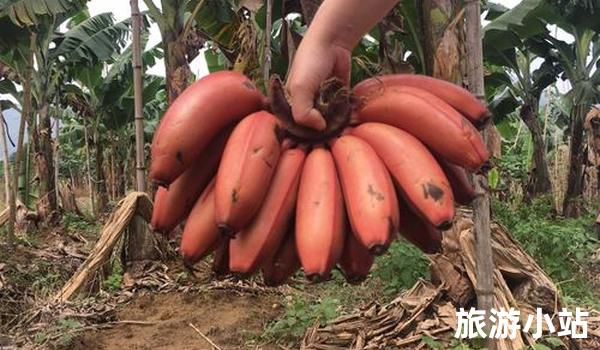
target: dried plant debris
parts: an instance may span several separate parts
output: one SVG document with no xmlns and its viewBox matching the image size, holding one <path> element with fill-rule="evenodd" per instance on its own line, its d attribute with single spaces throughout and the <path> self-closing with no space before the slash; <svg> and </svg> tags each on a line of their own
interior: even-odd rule
<svg viewBox="0 0 600 350">
<path fill-rule="evenodd" d="M 385 306 L 375 302 L 349 315 L 342 316 L 330 324 L 324 325 L 318 324 L 308 330 L 302 343 L 302 349 L 404 349 L 423 348 L 423 339 L 432 339 L 447 348 L 453 343 L 457 325 L 456 310 L 462 307 L 467 309 L 476 304 L 474 285 L 476 285 L 474 243 L 472 213 L 462 209 L 457 214 L 453 227 L 444 233 L 444 254 L 430 255 L 433 283 L 418 281 L 414 287 Z M 503 226 L 492 222 L 492 242 L 495 266 L 494 277 L 494 307 L 508 309 L 515 307 L 524 315 L 532 313 L 538 307 L 544 312 L 555 316 L 563 305 L 555 285 L 531 257 L 524 252 Z M 591 344 L 598 341 L 600 327 L 598 313 L 594 313 L 597 317 L 589 319 L 591 339 L 576 342 L 566 339 L 562 342 L 570 349 L 592 349 Z M 530 334 L 521 333 L 514 339 L 500 339 L 497 344 L 498 350 L 519 350 L 535 343 Z M 554 323 L 559 321 L 554 317 Z"/>
</svg>

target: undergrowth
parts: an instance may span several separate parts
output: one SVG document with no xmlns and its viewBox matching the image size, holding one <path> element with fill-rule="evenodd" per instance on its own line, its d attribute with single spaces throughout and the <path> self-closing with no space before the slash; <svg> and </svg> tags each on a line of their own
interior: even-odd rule
<svg viewBox="0 0 600 350">
<path fill-rule="evenodd" d="M 51 325 L 35 334 L 34 341 L 39 346 L 47 345 L 48 342 L 52 348 L 70 348 L 73 340 L 76 335 L 75 331 L 83 326 L 79 321 L 71 318 L 62 318 L 57 320 Z"/>
<path fill-rule="evenodd" d="M 429 336 L 422 336 L 421 342 L 427 346 L 423 349 L 442 350 L 488 350 L 485 346 L 485 339 L 480 338 L 468 339 L 464 340 L 458 339 L 454 339 L 448 346 L 436 340 Z M 539 339 L 534 345 L 521 349 L 524 350 L 562 350 L 567 348 L 561 339 L 556 337 L 547 337 Z"/>
<path fill-rule="evenodd" d="M 330 282 L 320 284 L 300 284 L 294 285 L 295 290 L 286 300 L 284 305 L 285 311 L 281 317 L 268 325 L 262 336 L 263 340 L 285 342 L 292 344 L 299 341 L 307 329 L 318 321 L 322 325 L 326 324 L 344 312 L 350 312 L 354 308 L 376 300 L 380 303 L 384 303 L 393 298 L 402 291 L 412 287 L 419 278 L 428 278 L 428 262 L 424 255 L 416 248 L 407 242 L 403 241 L 396 241 L 390 247 L 387 253 L 377 258 L 369 278 L 359 285 L 350 286 L 339 271 L 334 270 Z M 297 278 L 304 278 L 300 272 Z"/>
<path fill-rule="evenodd" d="M 99 232 L 99 228 L 98 224 L 90 221 L 84 217 L 71 213 L 67 212 L 62 216 L 62 222 L 65 226 L 68 231 L 73 232 L 83 233 L 87 235 L 95 235 Z"/>
<path fill-rule="evenodd" d="M 413 245 L 405 241 L 395 241 L 390 247 L 386 254 L 376 259 L 375 265 L 372 271 L 372 279 L 377 280 L 381 283 L 384 294 L 388 296 L 393 296 L 404 290 L 411 288 L 418 279 L 429 279 L 429 264 L 424 254 L 417 248 Z"/>
<path fill-rule="evenodd" d="M 541 198 L 530 204 L 522 204 L 520 200 L 507 203 L 493 200 L 493 218 L 502 223 L 522 246 L 550 276 L 560 289 L 567 304 L 587 305 L 600 308 L 600 295 L 594 293 L 582 273 L 586 266 L 587 258 L 600 247 L 591 227 L 592 217 L 573 219 L 557 217 L 554 212 L 551 198 Z M 300 340 L 307 328 L 318 320 L 320 324 L 325 324 L 344 311 L 349 312 L 353 308 L 374 300 L 383 303 L 409 288 L 420 278 L 429 279 L 428 260 L 415 246 L 403 241 L 397 241 L 391 246 L 386 254 L 377 258 L 369 278 L 359 286 L 349 286 L 338 271 L 334 271 L 332 280 L 324 284 L 306 286 L 302 284 L 293 286 L 298 290 L 287 299 L 283 316 L 269 325 L 263 335 L 264 339 L 292 342 Z M 472 342 L 468 343 L 455 342 L 450 349 L 459 350 L 481 349 L 482 345 Z M 559 349 L 554 339 L 541 341 L 532 348 L 536 350 Z M 431 338 L 422 340 L 429 348 L 438 349 L 438 344 Z"/>
<path fill-rule="evenodd" d="M 110 292 L 116 291 L 120 288 L 123 278 L 123 267 L 119 259 L 115 259 L 112 263 L 112 271 L 102 283 L 104 289 Z"/>
<path fill-rule="evenodd" d="M 587 216 L 576 219 L 565 218 L 556 216 L 554 212 L 551 198 L 545 197 L 533 201 L 530 205 L 519 204 L 511 205 L 498 201 L 493 201 L 492 206 L 495 219 L 502 223 L 522 246 L 536 261 L 560 288 L 567 303 L 582 303 L 595 306 L 600 306 L 600 295 L 594 293 L 586 281 L 582 273 L 585 268 L 588 257 L 600 247 L 591 227 L 593 219 Z"/>
<path fill-rule="evenodd" d="M 263 335 L 264 338 L 268 339 L 290 341 L 295 341 L 301 338 L 308 327 L 312 325 L 317 321 L 321 324 L 326 324 L 333 320 L 339 313 L 340 305 L 340 300 L 329 297 L 312 301 L 307 298 L 298 295 L 287 297 L 284 316 L 267 326 Z"/>
</svg>

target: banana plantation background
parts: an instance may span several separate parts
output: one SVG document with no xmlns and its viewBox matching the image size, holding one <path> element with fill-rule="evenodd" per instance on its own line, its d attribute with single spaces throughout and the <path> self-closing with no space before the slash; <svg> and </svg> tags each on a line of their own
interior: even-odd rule
<svg viewBox="0 0 600 350">
<path fill-rule="evenodd" d="M 30 311 L 56 293 L 89 254 L 115 204 L 137 188 L 136 171 L 146 171 L 135 155 L 149 163 L 149 146 L 158 123 L 170 103 L 196 78 L 189 64 L 201 57 L 210 72 L 233 69 L 249 76 L 264 92 L 270 75 L 285 77 L 298 45 L 320 2 L 316 0 L 142 0 L 141 35 L 143 128 L 135 128 L 133 16 L 117 22 L 113 13 L 90 14 L 85 0 L 0 0 L 0 144 L 4 185 L 0 190 L 2 231 L 0 241 L 0 348 L 18 341 L 32 347 L 97 348 L 129 347 L 142 339 L 160 347 L 145 328 L 160 322 L 147 314 L 136 314 L 148 325 L 132 329 L 130 336 L 96 326 L 126 319 L 117 298 L 145 289 L 149 295 L 132 300 L 130 308 L 143 309 L 154 304 L 159 315 L 174 305 L 221 310 L 223 304 L 238 311 L 212 322 L 230 322 L 237 333 L 229 339 L 217 330 L 214 336 L 226 348 L 297 346 L 308 327 L 318 320 L 324 324 L 351 308 L 377 300 L 391 300 L 419 278 L 431 278 L 427 265 L 432 260 L 407 243 L 397 242 L 375 267 L 372 275 L 362 286 L 347 288 L 340 276 L 307 292 L 303 282 L 256 298 L 243 293 L 263 293 L 261 286 L 221 287 L 236 290 L 240 297 L 206 294 L 201 301 L 186 299 L 185 294 L 210 282 L 199 280 L 178 265 L 172 242 L 154 237 L 146 228 L 133 233 L 149 239 L 121 239 L 87 295 L 102 301 L 109 317 L 96 320 L 80 316 L 86 306 L 67 304 L 54 316 Z M 502 224 L 553 280 L 566 304 L 599 310 L 600 304 L 600 245 L 600 69 L 600 2 L 593 0 L 521 0 L 512 9 L 491 1 L 481 2 L 485 98 L 494 118 L 487 130 L 487 142 L 493 157 L 488 179 L 492 219 Z M 352 59 L 352 84 L 377 74 L 409 72 L 430 75 L 468 87 L 466 64 L 468 60 L 465 2 L 454 0 L 402 0 L 354 49 Z M 182 315 L 169 343 L 178 349 L 175 338 L 188 336 L 199 342 L 205 341 L 188 324 L 199 326 L 200 321 Z M 568 341 L 552 338 L 535 349 L 575 348 Z M 161 42 L 153 46 L 147 45 L 151 25 L 158 26 Z M 164 76 L 148 74 L 149 67 L 164 65 Z M 457 349 L 481 348 L 476 343 L 452 344 Z M 143 274 L 149 266 L 134 261 L 154 261 L 153 274 Z M 146 179 L 145 190 L 151 195 L 156 188 Z M 143 138 L 145 147 L 136 149 L 136 140 Z M 435 348 L 435 339 L 426 339 L 428 346 Z M 161 284 L 170 294 L 161 294 Z M 246 315 L 259 315 L 248 321 Z"/>
</svg>

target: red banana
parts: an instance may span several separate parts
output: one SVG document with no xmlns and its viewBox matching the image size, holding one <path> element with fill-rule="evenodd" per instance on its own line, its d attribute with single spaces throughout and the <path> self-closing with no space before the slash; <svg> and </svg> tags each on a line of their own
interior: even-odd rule
<svg viewBox="0 0 600 350">
<path fill-rule="evenodd" d="M 265 101 L 264 97 L 249 79 L 240 73 L 229 71 L 223 71 L 211 74 L 197 81 L 187 88 L 172 104 L 165 113 L 155 134 L 151 149 L 151 157 L 150 176 L 153 180 L 162 185 L 169 185 L 197 160 L 211 140 L 228 125 L 262 108 Z"/>
<path fill-rule="evenodd" d="M 216 177 L 215 194 L 215 217 L 217 224 L 225 234 L 231 235 L 243 228 L 252 220 L 262 204 L 280 155 L 279 129 L 275 117 L 266 111 L 261 111 L 252 114 L 245 118 L 236 126 L 227 142 Z"/>
<path fill-rule="evenodd" d="M 356 85 L 353 90 L 356 96 L 362 99 L 368 99 L 382 93 L 388 88 L 403 86 L 407 86 L 422 89 L 432 94 L 441 99 L 461 113 L 474 124 L 478 128 L 484 126 L 489 120 L 491 115 L 488 109 L 473 95 L 465 89 L 455 84 L 439 79 L 433 78 L 428 76 L 411 74 L 396 74 L 394 75 L 383 75 L 365 80 Z"/>
<path fill-rule="evenodd" d="M 230 273 L 229 266 L 229 246 L 230 238 L 225 236 L 221 235 L 217 241 L 214 249 L 213 254 L 212 270 L 216 277 L 222 277 Z"/>
<path fill-rule="evenodd" d="M 384 164 L 373 149 L 367 142 L 355 136 L 345 135 L 332 142 L 331 151 L 334 157 L 344 196 L 346 211 L 353 231 L 363 246 L 368 248 L 371 253 L 378 255 L 385 253 L 391 241 L 392 234 L 397 230 L 399 218 L 396 193 L 389 173 Z"/>
<path fill-rule="evenodd" d="M 399 234 L 424 252 L 430 254 L 440 252 L 442 248 L 442 236 L 441 231 L 425 221 L 415 214 L 403 200 L 400 201 L 400 214 L 402 218 Z"/>
<path fill-rule="evenodd" d="M 190 266 L 202 259 L 212 251 L 220 237 L 218 229 L 214 221 L 214 180 L 207 187 L 194 206 L 186 222 L 183 232 L 180 245 L 180 251 L 183 257 L 184 264 Z"/>
<path fill-rule="evenodd" d="M 269 257 L 263 264 L 262 268 L 263 280 L 267 286 L 278 286 L 283 284 L 292 276 L 296 273 L 300 267 L 300 263 L 296 249 L 295 238 L 293 231 L 291 227 L 287 236 L 278 248 L 273 256 Z"/>
<path fill-rule="evenodd" d="M 282 154 L 272 179 L 270 187 L 260 209 L 250 225 L 243 229 L 230 241 L 229 250 L 230 259 L 229 263 L 231 271 L 245 274 L 254 272 L 268 255 L 273 253 L 281 244 L 287 229 L 295 207 L 298 191 L 298 186 L 303 163 L 305 158 L 305 151 L 297 148 L 285 150 Z"/>
<path fill-rule="evenodd" d="M 445 228 L 450 226 L 454 215 L 453 195 L 447 179 L 436 160 L 427 148 L 417 139 L 410 134 L 395 127 L 379 123 L 365 123 L 352 130 L 352 134 L 365 140 L 375 151 L 386 165 L 388 169 L 399 185 L 403 196 L 413 208 L 417 210 L 419 214 L 436 227 Z"/>
<path fill-rule="evenodd" d="M 345 243 L 342 255 L 338 264 L 346 280 L 352 284 L 357 284 L 363 281 L 367 278 L 371 267 L 374 261 L 374 257 L 370 253 L 368 249 L 358 240 L 354 233 L 348 233 L 346 237 Z"/>
<path fill-rule="evenodd" d="M 363 106 L 354 114 L 358 122 L 378 122 L 388 124 L 399 128 L 411 134 L 437 153 L 454 163 L 472 170 L 477 170 L 488 160 L 489 156 L 484 142 L 478 131 L 455 110 L 439 98 L 423 90 L 404 86 L 388 89 L 382 94 L 367 100 Z"/>
<path fill-rule="evenodd" d="M 202 153 L 197 161 L 171 184 L 168 189 L 161 187 L 157 190 L 151 223 L 153 230 L 166 234 L 170 232 L 189 214 L 200 195 L 208 183 L 214 176 L 217 170 L 221 156 L 231 129 L 228 128 L 222 132 L 207 146 L 206 150 Z"/>
<path fill-rule="evenodd" d="M 158 187 L 154 197 L 153 209 L 151 221 L 151 229 L 156 232 L 163 233 L 167 233 L 173 230 L 176 225 L 172 225 L 170 228 L 171 225 L 166 225 L 162 222 L 166 221 L 163 218 L 169 215 L 169 208 L 166 203 L 168 199 L 168 190 L 163 187 Z"/>
<path fill-rule="evenodd" d="M 332 268 L 338 261 L 343 250 L 345 229 L 344 204 L 333 158 L 330 152 L 324 148 L 319 147 L 312 150 L 306 158 L 300 182 L 296 215 L 295 229 L 297 250 L 304 272 L 308 279 L 314 282 L 322 281 L 330 278 Z"/>
<path fill-rule="evenodd" d="M 440 157 L 438 157 L 438 162 L 446 175 L 451 186 L 455 201 L 459 204 L 464 205 L 468 205 L 474 200 L 476 195 L 475 190 L 471 184 L 464 169 L 456 165 L 451 163 Z"/>
</svg>

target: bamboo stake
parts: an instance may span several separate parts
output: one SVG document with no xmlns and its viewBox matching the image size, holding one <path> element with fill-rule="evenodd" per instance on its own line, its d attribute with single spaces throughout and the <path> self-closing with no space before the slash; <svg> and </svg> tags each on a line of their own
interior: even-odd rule
<svg viewBox="0 0 600 350">
<path fill-rule="evenodd" d="M 270 77 L 271 59 L 271 42 L 272 12 L 273 0 L 266 0 L 266 6 L 267 4 L 266 13 L 265 36 L 264 57 L 263 76 L 263 80 L 266 87 L 269 82 Z"/>
<path fill-rule="evenodd" d="M 494 302 L 494 289 L 493 274 L 494 268 L 492 254 L 490 224 L 490 203 L 487 176 L 478 172 L 475 176 L 475 188 L 477 195 L 473 203 L 473 211 L 474 231 L 476 243 L 476 270 L 477 282 L 476 291 L 478 308 L 486 311 L 488 316 Z M 483 75 L 483 69 L 480 0 L 469 0 L 465 2 L 466 13 L 467 73 L 470 91 L 481 100 L 485 100 L 485 95 Z M 490 349 L 496 349 L 496 342 L 488 336 L 486 345 Z M 482 131 L 485 139 L 486 132 Z"/>
<path fill-rule="evenodd" d="M 142 94 L 143 90 L 141 43 L 141 15 L 138 4 L 138 0 L 130 0 L 132 22 L 133 46 L 133 54 L 134 88 L 135 141 L 135 157 L 136 191 L 145 193 L 146 189 L 145 172 L 144 134 L 143 133 L 144 126 L 143 113 L 143 98 Z M 139 261 L 154 258 L 155 254 L 154 247 L 154 237 L 148 232 L 147 227 L 144 221 L 141 217 L 135 216 L 128 236 L 125 256 L 128 261 Z"/>
<path fill-rule="evenodd" d="M 60 192 L 60 184 L 59 180 L 60 172 L 59 165 L 60 167 L 60 143 L 59 139 L 60 133 L 60 127 L 59 116 L 56 112 L 55 119 L 55 128 L 54 151 L 54 176 L 56 199 L 57 203 L 57 207 L 61 205 L 61 198 L 59 194 Z M 56 94 L 55 99 L 56 106 L 58 107 L 58 94 Z"/>
<path fill-rule="evenodd" d="M 134 103 L 135 125 L 136 157 L 136 190 L 140 192 L 145 192 L 145 179 L 144 134 L 144 127 L 142 99 L 142 69 L 141 44 L 141 15 L 139 9 L 137 0 L 130 0 L 131 7 L 133 42 L 133 59 L 134 81 Z"/>
</svg>

